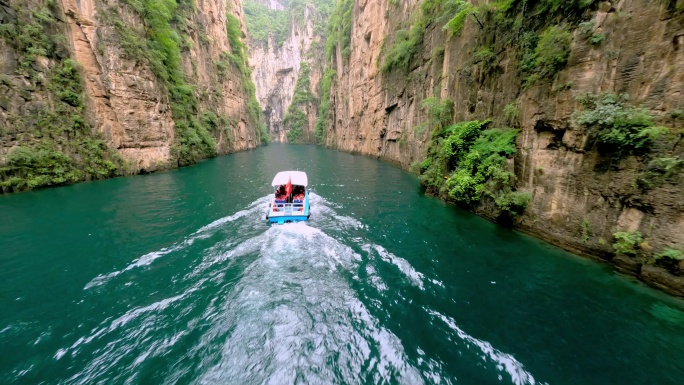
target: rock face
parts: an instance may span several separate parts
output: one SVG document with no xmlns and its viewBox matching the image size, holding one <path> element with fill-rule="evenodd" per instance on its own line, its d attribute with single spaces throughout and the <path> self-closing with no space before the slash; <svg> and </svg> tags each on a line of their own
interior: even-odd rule
<svg viewBox="0 0 684 385">
<path fill-rule="evenodd" d="M 83 67 L 88 95 L 92 98 L 99 126 L 107 139 L 120 151 L 124 158 L 136 164 L 138 169 L 148 169 L 154 165 L 171 161 L 171 148 L 174 142 L 174 123 L 165 90 L 149 67 L 140 64 L 136 58 L 127 58 L 125 52 L 114 43 L 119 39 L 113 36 L 113 28 L 105 21 L 98 23 L 97 11 L 117 4 L 108 2 L 62 0 L 75 49 L 74 57 Z M 232 68 L 223 79 L 219 76 L 215 63 L 219 61 L 221 54 L 231 50 L 227 34 L 226 15 L 230 14 L 240 20 L 243 38 L 245 34 L 241 2 L 237 0 L 211 1 L 200 0 L 196 3 L 196 12 L 190 13 L 184 39 L 189 46 L 182 56 L 183 71 L 189 83 L 195 85 L 199 98 L 198 109 L 212 111 L 218 116 L 228 116 L 233 122 L 216 136 L 219 154 L 252 148 L 260 144 L 255 122 L 251 122 L 248 115 L 243 80 L 240 73 Z M 123 8 L 119 12 L 130 24 L 142 26 L 142 21 L 131 11 Z M 114 44 L 101 44 L 100 39 Z"/>
<path fill-rule="evenodd" d="M 332 100 L 334 123 L 328 127 L 327 144 L 341 150 L 376 156 L 401 165 L 406 169 L 414 160 L 422 158 L 426 150 L 427 138 L 416 135 L 413 130 L 425 117 L 418 106 L 421 99 L 431 95 L 430 90 L 440 87 L 437 81 L 442 63 L 428 62 L 413 72 L 410 79 L 406 79 L 403 74 L 384 76 L 380 70 L 380 57 L 385 40 L 393 33 L 395 29 L 410 18 L 420 2 L 415 0 L 399 2 L 393 6 L 384 0 L 378 1 L 361 0 L 353 6 L 352 19 L 351 53 L 349 59 L 344 59 L 339 46 L 335 58 L 336 81 L 332 91 Z M 430 50 L 426 45 L 425 51 L 429 54 Z"/>
<path fill-rule="evenodd" d="M 92 0 L 79 1 L 73 0 L 62 0 L 71 41 L 74 49 L 73 56 L 82 67 L 89 106 L 106 141 L 119 151 L 124 158 L 133 164 L 137 170 L 154 170 L 159 165 L 167 165 L 171 160 L 171 146 L 174 140 L 174 120 L 167 101 L 166 91 L 158 82 L 153 72 L 147 67 L 138 65 L 137 61 L 126 58 L 115 45 L 109 45 L 98 51 L 98 42 L 111 28 L 99 25 L 97 18 L 97 3 Z M 130 13 L 127 17 L 136 18 Z"/>
<path fill-rule="evenodd" d="M 571 24 L 572 41 L 568 63 L 553 79 L 543 79 L 525 87 L 518 68 L 518 47 L 502 47 L 494 51 L 494 66 L 474 59 L 475 51 L 485 43 L 496 47 L 495 35 L 486 33 L 493 20 L 468 17 L 460 33 L 452 35 L 434 21 L 428 24 L 422 43 L 407 70 L 381 71 L 383 55 L 398 29 L 409 27 L 420 10 L 420 2 L 413 0 L 395 2 L 359 0 L 354 6 L 352 16 L 351 54 L 348 60 L 338 53 L 334 65 L 337 74 L 331 96 L 333 120 L 327 126 L 326 143 L 328 147 L 379 157 L 406 167 L 425 158 L 431 133 L 413 129 L 428 118 L 420 106 L 422 100 L 431 96 L 452 99 L 455 105 L 454 122 L 491 118 L 495 127 L 511 126 L 520 128 L 514 166 L 517 189 L 532 193 L 533 199 L 515 226 L 570 250 L 610 260 L 613 255 L 611 243 L 615 231 L 640 231 L 645 238 L 640 247 L 647 255 L 669 248 L 684 249 L 684 211 L 682 173 L 678 172 L 665 183 L 646 189 L 638 188 L 636 181 L 654 156 L 683 159 L 681 110 L 684 106 L 684 14 L 675 6 L 677 2 L 654 2 L 646 0 L 599 1 L 582 16 L 584 23 Z M 581 108 L 578 95 L 601 93 L 628 94 L 630 104 L 646 107 L 660 125 L 669 127 L 670 135 L 656 144 L 652 156 L 626 156 L 618 162 L 608 163 L 592 144 L 588 131 L 573 124 L 572 113 Z M 653 278 L 659 274 L 670 274 L 661 269 L 641 269 L 642 261 L 618 260 L 620 268 L 633 274 L 648 274 L 648 281 L 664 287 L 674 280 Z M 513 121 L 502 112 L 509 103 L 519 112 Z M 600 40 L 592 43 L 583 30 L 589 28 Z M 487 207 L 474 207 L 475 211 L 486 216 L 491 215 Z M 476 7 L 486 1 L 471 1 Z"/>
<path fill-rule="evenodd" d="M 280 45 L 272 35 L 266 43 L 252 39 L 248 39 L 252 77 L 256 87 L 257 98 L 263 110 L 270 135 L 274 142 L 288 142 L 288 134 L 292 125 L 287 123 L 285 119 L 293 99 L 297 82 L 301 75 L 302 64 L 308 65 L 309 92 L 318 98 L 322 67 L 322 50 L 321 45 L 322 37 L 314 28 L 315 20 L 318 16 L 314 4 L 308 4 L 298 13 L 289 13 L 290 27 L 284 42 Z M 302 142 L 312 143 L 317 110 L 314 103 L 307 103 L 303 112 L 308 118 L 304 125 Z M 286 4 L 274 0 L 258 2 L 274 10 L 290 11 Z"/>
<path fill-rule="evenodd" d="M 37 0 L 1 0 L 0 5 L 0 20 L 5 27 L 0 42 L 0 81 L 6 89 L 0 97 L 0 165 L 7 163 L 12 171 L 24 167 L 8 157 L 18 147 L 37 152 L 36 147 L 45 143 L 49 125 L 37 127 L 30 120 L 32 110 L 65 120 L 72 108 L 88 128 L 80 134 L 104 142 L 104 154 L 112 154 L 111 167 L 96 177 L 106 177 L 116 174 L 146 172 L 191 163 L 205 157 L 252 148 L 262 144 L 262 135 L 259 131 L 260 111 L 250 106 L 253 91 L 247 65 L 240 66 L 238 47 L 246 36 L 241 0 L 198 1 L 169 6 L 168 22 L 160 22 L 142 9 L 136 9 L 126 1 L 62 0 L 56 2 Z M 51 132 L 49 137 L 51 149 L 70 158 L 64 161 L 78 169 L 70 178 L 54 178 L 47 184 L 35 178 L 31 187 L 66 183 L 89 178 L 88 167 L 80 164 L 83 158 L 67 129 L 65 133 Z M 71 59 L 76 63 L 75 81 L 79 103 L 72 102 L 53 85 L 57 70 Z M 0 175 L 0 187 L 12 190 L 10 171 Z M 231 20 L 237 20 L 238 40 L 231 41 L 228 31 Z M 166 46 L 150 42 L 154 33 L 161 35 L 166 32 Z M 168 58 L 176 59 L 178 71 L 174 73 Z"/>
</svg>

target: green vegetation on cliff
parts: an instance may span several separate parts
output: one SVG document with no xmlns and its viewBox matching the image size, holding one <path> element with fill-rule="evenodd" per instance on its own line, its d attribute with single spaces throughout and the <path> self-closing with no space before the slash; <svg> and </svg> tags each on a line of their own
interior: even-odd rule
<svg viewBox="0 0 684 385">
<path fill-rule="evenodd" d="M 635 230 L 631 231 L 618 231 L 613 234 L 614 243 L 612 245 L 614 251 L 617 256 L 621 256 L 636 260 L 641 264 L 650 265 L 655 265 L 664 268 L 672 274 L 679 276 L 684 273 L 684 251 L 679 247 L 665 247 L 662 251 L 655 253 L 651 250 L 651 247 L 641 232 Z"/>
<path fill-rule="evenodd" d="M 396 31 L 390 46 L 386 49 L 382 61 L 381 68 L 383 72 L 389 72 L 396 69 L 408 70 L 411 63 L 414 58 L 422 48 L 424 34 L 427 27 L 434 22 L 444 22 L 445 16 L 453 12 L 455 8 L 459 6 L 461 2 L 450 0 L 426 0 L 421 3 L 420 10 L 408 29 L 400 29 Z"/>
<path fill-rule="evenodd" d="M 572 41 L 572 35 L 566 26 L 552 25 L 542 31 L 538 36 L 533 33 L 528 33 L 522 37 L 530 40 L 522 46 L 530 48 L 534 47 L 533 51 L 529 50 L 523 52 L 523 56 L 519 65 L 521 71 L 525 78 L 526 85 L 530 85 L 538 80 L 542 78 L 552 78 L 562 69 L 566 66 L 570 53 L 570 48 Z"/>
<path fill-rule="evenodd" d="M 354 0 L 338 0 L 328 20 L 328 35 L 326 41 L 326 58 L 331 58 L 335 51 L 338 46 L 343 58 L 349 58 L 351 51 L 352 14 L 354 6 Z"/>
<path fill-rule="evenodd" d="M 301 23 L 305 21 L 304 13 L 309 12 L 314 23 L 315 33 L 325 39 L 325 24 L 328 19 L 335 0 L 290 0 L 285 2 L 285 9 L 272 9 L 267 6 L 252 0 L 247 0 L 243 3 L 245 14 L 245 18 L 249 37 L 252 42 L 265 45 L 271 35 L 276 45 L 282 45 L 289 36 L 292 30 L 293 23 Z"/>
<path fill-rule="evenodd" d="M 242 83 L 248 99 L 246 104 L 248 114 L 252 122 L 257 126 L 260 137 L 262 143 L 267 143 L 270 139 L 267 126 L 264 121 L 261 107 L 256 97 L 256 88 L 252 80 L 247 52 L 247 48 L 242 40 L 242 35 L 241 26 L 239 20 L 231 14 L 227 14 L 226 17 L 227 32 L 232 54 L 229 55 L 230 61 L 242 76 Z"/>
<path fill-rule="evenodd" d="M 11 4 L 19 10 L 13 20 L 4 20 L 0 32 L 0 39 L 18 52 L 16 74 L 22 77 L 22 81 L 15 81 L 10 75 L 3 75 L 0 81 L 0 102 L 6 113 L 8 126 L 0 128 L 0 139 L 10 141 L 7 145 L 15 147 L 9 154 L 0 157 L 0 192 L 60 185 L 78 181 L 110 177 L 123 172 L 124 164 L 117 152 L 109 148 L 94 129 L 85 113 L 85 94 L 81 72 L 76 62 L 69 58 L 69 50 L 63 27 L 58 21 L 56 16 L 60 11 L 54 2 L 45 2 L 43 7 L 36 9 L 21 0 Z M 19 105 L 23 105 L 25 111 L 19 110 Z"/>
<path fill-rule="evenodd" d="M 667 128 L 655 126 L 652 115 L 645 109 L 624 105 L 627 100 L 627 95 L 603 94 L 599 95 L 584 95 L 578 100 L 586 110 L 576 112 L 573 117 L 576 124 L 588 128 L 591 137 L 598 142 L 602 151 L 616 154 L 620 156 L 625 155 L 639 151 L 643 152 L 648 150 L 656 139 L 669 131 Z"/>
<path fill-rule="evenodd" d="M 193 2 L 169 0 L 126 0 L 127 4 L 141 17 L 145 25 L 145 44 L 141 41 L 137 32 L 124 22 L 116 7 L 109 7 L 102 15 L 103 19 L 113 24 L 122 42 L 122 47 L 130 57 L 148 62 L 154 74 L 163 81 L 168 91 L 169 100 L 175 124 L 176 141 L 171 151 L 180 166 L 194 163 L 201 159 L 216 155 L 216 141 L 198 117 L 200 113 L 194 87 L 186 81 L 182 68 L 180 46 L 182 41 L 180 35 L 174 27 L 186 24 L 189 17 L 194 11 Z"/>
<path fill-rule="evenodd" d="M 245 18 L 250 39 L 255 42 L 266 44 L 270 35 L 274 40 L 277 45 L 282 45 L 286 39 L 290 31 L 291 26 L 289 22 L 290 18 L 288 13 L 282 10 L 277 10 L 271 9 L 267 6 L 251 0 L 245 0 L 244 5 Z"/>
<path fill-rule="evenodd" d="M 334 0 L 291 0 L 282 2 L 284 9 L 270 9 L 268 6 L 249 0 L 244 3 L 248 34 L 252 45 L 265 46 L 270 40 L 274 44 L 280 46 L 291 37 L 288 44 L 293 44 L 304 50 L 301 54 L 300 63 L 301 68 L 297 76 L 293 97 L 282 122 L 287 133 L 288 141 L 292 143 L 308 143 L 314 141 L 314 137 L 309 130 L 309 115 L 315 111 L 314 106 L 320 103 L 311 91 L 310 69 L 309 65 L 325 67 L 320 62 L 325 61 L 322 57 L 322 46 L 329 35 L 329 17 L 334 6 Z M 319 106 L 324 116 L 328 116 L 330 108 L 329 97 L 323 96 L 323 105 Z M 313 29 L 313 40 L 306 43 L 311 25 Z M 330 77 L 328 77 L 328 91 L 322 94 L 329 95 L 330 83 Z M 327 82 L 325 76 L 321 82 Z"/>
<path fill-rule="evenodd" d="M 641 243 L 643 242 L 643 238 L 642 234 L 638 231 L 633 231 L 631 232 L 617 232 L 613 234 L 613 238 L 615 242 L 612 245 L 617 255 L 623 255 L 634 256 L 636 255 Z"/>
<path fill-rule="evenodd" d="M 331 89 L 336 73 L 337 72 L 331 69 L 325 69 L 321 83 L 321 101 L 315 125 L 315 136 L 318 144 L 325 144 L 326 140 L 328 122 L 330 118 L 330 112 L 331 108 L 330 97 Z"/>
<path fill-rule="evenodd" d="M 567 63 L 573 38 L 569 26 L 579 24 L 587 10 L 597 4 L 598 0 L 540 0 L 536 1 L 520 0 L 499 0 L 491 2 L 479 2 L 476 6 L 474 2 L 463 0 L 424 0 L 415 16 L 408 20 L 409 27 L 401 27 L 396 30 L 392 39 L 380 58 L 383 72 L 388 72 L 399 69 L 408 70 L 423 48 L 424 33 L 432 24 L 453 34 L 459 34 L 468 21 L 472 21 L 477 28 L 483 31 L 483 36 L 492 38 L 479 39 L 480 44 L 473 52 L 473 63 L 484 63 L 490 70 L 497 66 L 497 55 L 506 50 L 516 50 L 518 54 L 518 67 L 524 84 L 528 86 L 543 78 L 552 79 Z"/>
<path fill-rule="evenodd" d="M 670 155 L 667 156 L 656 157 L 647 162 L 643 170 L 637 176 L 634 185 L 644 191 L 656 188 L 666 183 L 670 183 L 674 184 L 678 183 L 679 176 L 684 168 L 684 160 L 674 155 Z"/>
<path fill-rule="evenodd" d="M 139 31 L 124 22 L 117 7 L 110 7 L 101 12 L 101 18 L 108 24 L 113 25 L 120 39 L 119 43 L 130 58 L 147 62 L 155 75 L 162 80 L 168 91 L 169 100 L 175 124 L 176 140 L 172 148 L 172 152 L 179 165 L 192 164 L 203 158 L 215 156 L 217 148 L 216 137 L 220 128 L 206 125 L 200 118 L 204 113 L 199 106 L 197 92 L 194 85 L 188 82 L 184 73 L 181 61 L 181 53 L 188 45 L 181 32 L 187 30 L 190 19 L 196 15 L 195 3 L 190 0 L 126 0 L 127 4 L 140 16 L 145 26 L 145 31 Z M 248 97 L 247 108 L 252 124 L 258 129 L 257 133 L 262 142 L 267 140 L 260 109 L 255 97 L 254 86 L 251 79 L 239 20 L 230 14 L 226 14 L 226 32 L 232 52 L 224 54 L 216 64 L 218 76 L 225 76 L 228 63 L 242 75 L 242 84 Z M 142 33 L 145 40 L 140 39 Z"/>
<path fill-rule="evenodd" d="M 430 97 L 423 105 L 428 111 L 429 121 L 432 131 L 427 157 L 418 167 L 421 183 L 425 188 L 434 193 L 463 205 L 471 207 L 477 204 L 486 197 L 493 201 L 501 216 L 510 219 L 515 217 L 523 212 L 531 198 L 529 193 L 517 192 L 514 188 L 514 175 L 507 167 L 507 159 L 512 157 L 516 152 L 515 141 L 518 131 L 511 129 L 488 129 L 490 121 L 471 121 L 448 125 L 450 118 L 449 107 L 454 105 L 447 100 L 439 102 Z"/>
<path fill-rule="evenodd" d="M 294 91 L 293 97 L 283 121 L 284 126 L 289 129 L 287 136 L 288 142 L 293 143 L 306 143 L 310 141 L 305 132 L 308 132 L 308 126 L 309 122 L 307 112 L 311 104 L 317 100 L 310 90 L 310 68 L 306 63 L 302 63 L 300 69 Z"/>
</svg>

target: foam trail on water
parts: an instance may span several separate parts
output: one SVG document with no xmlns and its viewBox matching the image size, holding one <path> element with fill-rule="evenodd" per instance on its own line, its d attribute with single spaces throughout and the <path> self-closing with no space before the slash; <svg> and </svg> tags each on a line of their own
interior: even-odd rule
<svg viewBox="0 0 684 385">
<path fill-rule="evenodd" d="M 234 258 L 240 254 L 258 251 L 259 257 L 246 270 L 238 285 L 228 292 L 220 307 L 210 309 L 202 318 L 212 320 L 212 327 L 204 337 L 203 344 L 209 345 L 218 339 L 224 341 L 217 364 L 207 362 L 207 371 L 198 379 L 198 384 L 231 383 L 346 383 L 353 384 L 366 382 L 362 379 L 371 372 L 378 376 L 375 380 L 405 384 L 422 384 L 423 380 L 417 369 L 410 364 L 399 338 L 382 326 L 359 299 L 343 276 L 345 272 L 355 271 L 362 259 L 354 250 L 306 223 L 299 223 L 273 227 L 255 239 L 245 242 L 226 258 Z"/>
<path fill-rule="evenodd" d="M 382 261 L 392 264 L 412 282 L 416 286 L 422 290 L 424 290 L 424 285 L 423 283 L 424 275 L 418 272 L 411 266 L 409 262 L 387 251 L 384 247 L 373 244 L 364 244 L 361 248 L 369 253 L 375 251 Z"/>
<path fill-rule="evenodd" d="M 348 216 L 340 215 L 332 208 L 333 204 L 321 196 L 311 192 L 310 194 L 311 216 L 310 222 L 314 223 L 318 227 L 325 229 L 346 230 L 352 229 L 356 230 L 361 229 L 361 230 L 369 228 L 358 220 Z"/>
<path fill-rule="evenodd" d="M 426 383 L 450 384 L 456 380 L 443 375 L 446 363 L 415 346 L 418 357 L 408 354 L 398 331 L 382 320 L 390 312 L 385 308 L 406 302 L 405 296 L 393 294 L 403 282 L 422 291 L 429 283 L 439 284 L 414 268 L 409 261 L 370 241 L 367 236 L 368 226 L 354 218 L 338 214 L 321 196 L 311 193 L 312 214 L 311 221 L 269 226 L 263 220 L 269 197 L 260 198 L 243 210 L 210 223 L 170 247 L 146 254 L 119 271 L 96 277 L 87 288 L 98 286 L 127 271 L 152 264 L 163 256 L 166 262 L 130 275 L 129 285 L 114 285 L 107 291 L 120 297 L 135 296 L 131 307 L 116 314 L 109 314 L 86 328 L 74 331 L 69 342 L 52 354 L 54 360 L 73 369 L 62 384 L 119 383 L 139 383 L 154 371 L 156 384 L 174 384 L 256 383 L 263 384 L 304 383 L 391 383 L 415 385 Z M 425 312 L 449 326 L 442 332 L 448 337 L 454 334 L 502 376 L 510 375 L 513 383 L 537 385 L 535 380 L 514 357 L 497 350 L 489 343 L 467 335 L 448 317 L 419 306 L 415 310 L 425 316 Z M 146 282 L 160 278 L 169 285 L 163 288 Z M 367 284 L 378 289 L 379 297 L 372 297 L 376 291 L 358 289 Z M 104 295 L 104 291 L 90 291 L 87 296 Z M 392 304 L 382 302 L 391 294 L 395 296 Z"/>
<path fill-rule="evenodd" d="M 363 250 L 368 253 L 368 258 L 375 258 L 376 256 L 382 261 L 391 264 L 395 267 L 415 286 L 424 291 L 424 282 L 426 279 L 423 274 L 415 270 L 408 261 L 390 252 L 383 246 L 367 242 L 366 238 L 360 237 L 352 237 L 350 240 L 356 244 Z M 338 214 L 335 210 L 331 208 L 329 203 L 325 198 L 315 195 L 312 201 L 312 206 L 319 207 L 318 212 L 312 214 L 312 218 L 319 219 L 322 225 L 333 230 L 348 230 L 367 231 L 369 227 L 360 221 L 354 218 Z M 377 288 L 382 291 L 384 286 L 381 279 L 375 275 L 375 270 L 371 267 L 366 269 Z M 443 287 L 441 282 L 434 280 L 428 280 L 436 285 Z"/>
<path fill-rule="evenodd" d="M 439 319 L 445 323 L 451 329 L 456 332 L 460 339 L 478 348 L 484 354 L 483 359 L 488 359 L 492 361 L 496 364 L 498 370 L 504 371 L 510 375 L 512 382 L 516 385 L 534 385 L 537 383 L 534 377 L 524 369 L 523 364 L 518 361 L 511 355 L 500 351 L 494 348 L 489 342 L 483 341 L 469 335 L 459 327 L 453 319 L 435 311 L 427 309 L 427 311 L 430 315 Z"/>
<path fill-rule="evenodd" d="M 76 359 L 85 360 L 64 384 L 115 383 L 137 383 L 150 363 L 165 362 L 168 369 L 156 382 L 162 384 L 188 383 L 201 384 L 230 383 L 346 383 L 350 384 L 373 383 L 423 384 L 424 380 L 405 352 L 401 340 L 372 314 L 350 285 L 349 276 L 359 269 L 363 258 L 353 249 L 307 223 L 294 223 L 271 227 L 246 239 L 227 239 L 207 247 L 185 275 L 179 276 L 175 284 L 180 290 L 152 303 L 142 304 L 115 317 L 109 317 L 67 346 L 56 351 L 52 358 L 66 366 Z"/>
</svg>

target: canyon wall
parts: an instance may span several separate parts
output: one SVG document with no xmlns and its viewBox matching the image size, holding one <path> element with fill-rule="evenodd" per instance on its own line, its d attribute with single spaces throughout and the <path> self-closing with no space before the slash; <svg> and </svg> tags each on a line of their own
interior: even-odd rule
<svg viewBox="0 0 684 385">
<path fill-rule="evenodd" d="M 667 249 L 684 250 L 684 191 L 680 169 L 646 188 L 639 183 L 644 175 L 665 175 L 652 164 L 660 158 L 681 166 L 684 150 L 681 145 L 684 101 L 684 16 L 680 2 L 640 0 L 598 1 L 572 21 L 558 16 L 552 22 L 568 26 L 572 37 L 567 62 L 555 76 L 534 81 L 524 79 L 520 70 L 520 36 L 526 31 L 497 31 L 493 1 L 472 1 L 472 5 L 489 11 L 469 14 L 458 34 L 442 29 L 447 21 L 429 20 L 420 45 L 405 69 L 382 70 L 386 52 L 397 37 L 397 31 L 415 24 L 423 3 L 415 0 L 379 1 L 358 0 L 353 6 L 350 57 L 341 56 L 339 43 L 332 65 L 337 75 L 331 91 L 332 108 L 325 135 L 328 147 L 382 158 L 406 168 L 426 158 L 431 138 L 429 130 L 417 129 L 429 118 L 420 103 L 430 96 L 454 101 L 453 122 L 492 119 L 492 126 L 518 128 L 517 151 L 509 167 L 515 173 L 515 188 L 533 196 L 524 213 L 513 222 L 516 227 L 570 250 L 612 261 L 617 269 L 684 297 L 683 265 L 654 263 L 650 257 Z M 581 95 L 626 94 L 630 105 L 644 107 L 657 123 L 668 128 L 668 133 L 656 141 L 651 152 L 608 159 L 598 150 L 589 130 L 574 123 L 573 113 L 582 110 Z M 615 232 L 641 232 L 637 255 L 617 255 L 612 246 Z M 497 212 L 484 203 L 469 208 L 478 213 L 496 220 Z"/>
<path fill-rule="evenodd" d="M 119 175 L 153 171 L 190 164 L 204 158 L 255 147 L 261 144 L 264 136 L 260 129 L 261 112 L 256 101 L 242 42 L 246 35 L 242 5 L 240 0 L 159 2 L 71 0 L 51 1 L 29 0 L 1 0 L 2 36 L 0 43 L 3 96 L 0 111 L 0 187 L 5 192 Z M 50 159 L 58 159 L 63 168 L 40 167 L 41 163 L 51 164 Z"/>
<path fill-rule="evenodd" d="M 314 126 L 317 115 L 317 108 L 323 65 L 323 43 L 325 39 L 322 27 L 327 16 L 326 11 L 318 5 L 330 2 L 322 0 L 313 3 L 299 2 L 281 2 L 271 1 L 255 1 L 272 10 L 280 11 L 287 20 L 284 37 L 269 33 L 267 38 L 259 40 L 249 36 L 248 41 L 253 80 L 257 90 L 257 98 L 263 109 L 270 136 L 274 142 L 314 143 Z M 299 101 L 295 96 L 298 81 L 300 82 Z"/>
</svg>

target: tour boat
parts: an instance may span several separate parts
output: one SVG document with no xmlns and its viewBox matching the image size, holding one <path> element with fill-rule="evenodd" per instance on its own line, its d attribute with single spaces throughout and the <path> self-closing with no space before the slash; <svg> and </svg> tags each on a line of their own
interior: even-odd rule
<svg viewBox="0 0 684 385">
<path fill-rule="evenodd" d="M 271 198 L 266 216 L 270 223 L 276 223 L 280 224 L 308 220 L 310 215 L 309 193 L 306 188 L 308 184 L 308 179 L 306 173 L 301 171 L 283 171 L 276 174 L 272 182 L 274 189 L 273 197 Z"/>
</svg>

